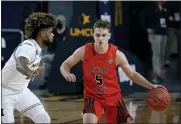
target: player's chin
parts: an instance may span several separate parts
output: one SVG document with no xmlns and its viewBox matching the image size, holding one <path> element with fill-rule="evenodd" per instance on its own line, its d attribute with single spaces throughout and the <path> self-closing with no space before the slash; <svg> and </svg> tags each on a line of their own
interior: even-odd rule
<svg viewBox="0 0 181 124">
<path fill-rule="evenodd" d="M 100 42 L 98 43 L 100 47 L 105 47 L 107 45 L 103 42 Z"/>
<path fill-rule="evenodd" d="M 53 37 L 52 39 L 49 39 L 50 43 L 54 42 L 53 41 Z"/>
</svg>

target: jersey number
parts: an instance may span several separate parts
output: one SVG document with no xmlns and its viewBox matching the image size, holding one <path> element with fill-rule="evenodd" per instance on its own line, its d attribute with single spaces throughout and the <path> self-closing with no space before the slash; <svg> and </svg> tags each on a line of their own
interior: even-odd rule
<svg viewBox="0 0 181 124">
<path fill-rule="evenodd" d="M 103 83 L 103 80 L 101 75 L 96 75 L 96 82 L 100 85 L 104 84 Z"/>
</svg>

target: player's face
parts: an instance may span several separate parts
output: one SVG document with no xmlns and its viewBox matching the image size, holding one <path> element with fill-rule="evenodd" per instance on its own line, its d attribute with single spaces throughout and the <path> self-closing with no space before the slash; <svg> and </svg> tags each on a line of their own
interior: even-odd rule
<svg viewBox="0 0 181 124">
<path fill-rule="evenodd" d="M 43 29 L 42 32 L 42 37 L 45 42 L 52 43 L 53 41 L 54 34 L 53 33 L 53 28 L 50 27 L 50 28 Z"/>
<path fill-rule="evenodd" d="M 111 36 L 111 34 L 108 29 L 104 28 L 95 28 L 94 31 L 94 40 L 97 45 L 101 47 L 103 47 L 108 44 L 108 42 Z"/>
</svg>

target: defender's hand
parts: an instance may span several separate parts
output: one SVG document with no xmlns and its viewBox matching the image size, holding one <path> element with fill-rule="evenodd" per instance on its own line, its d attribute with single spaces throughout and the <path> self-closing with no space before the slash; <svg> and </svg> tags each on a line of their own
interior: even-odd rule
<svg viewBox="0 0 181 124">
<path fill-rule="evenodd" d="M 43 63 L 37 70 L 35 74 L 37 75 L 35 76 L 39 76 L 42 71 L 43 71 L 45 67 L 45 63 Z"/>
<path fill-rule="evenodd" d="M 40 74 L 44 69 L 45 67 L 45 63 L 44 63 L 40 66 L 39 67 L 39 68 L 33 72 L 30 78 L 33 82 L 35 78 L 40 75 Z"/>
</svg>

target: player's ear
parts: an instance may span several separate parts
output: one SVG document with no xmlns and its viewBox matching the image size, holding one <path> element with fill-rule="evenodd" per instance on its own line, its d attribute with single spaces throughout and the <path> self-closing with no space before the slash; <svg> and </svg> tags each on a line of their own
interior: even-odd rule
<svg viewBox="0 0 181 124">
<path fill-rule="evenodd" d="M 40 33 L 43 38 L 45 34 L 44 30 L 40 30 Z"/>
<path fill-rule="evenodd" d="M 109 33 L 109 40 L 111 37 L 111 33 Z"/>
</svg>

